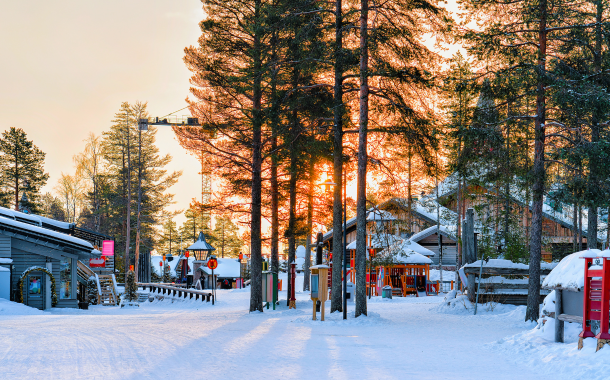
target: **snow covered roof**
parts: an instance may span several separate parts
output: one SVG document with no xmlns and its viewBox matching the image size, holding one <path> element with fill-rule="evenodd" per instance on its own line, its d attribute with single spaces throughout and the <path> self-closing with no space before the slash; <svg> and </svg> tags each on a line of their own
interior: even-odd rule
<svg viewBox="0 0 610 380">
<path fill-rule="evenodd" d="M 411 238 L 412 239 L 404 239 L 402 243 L 402 246 L 406 249 L 408 249 L 423 255 L 426 256 L 434 256 L 435 254 L 434 252 L 422 246 L 417 243 Z"/>
<path fill-rule="evenodd" d="M 431 264 L 432 260 L 410 248 L 414 244 L 407 239 L 403 239 L 396 242 L 378 253 L 378 257 L 382 259 L 385 258 L 391 258 L 393 262 L 407 264 Z"/>
<path fill-rule="evenodd" d="M 10 258 L 0 258 L 0 264 L 10 264 L 14 261 Z"/>
<path fill-rule="evenodd" d="M 434 225 L 415 234 L 411 236 L 410 241 L 417 242 L 427 237 L 436 233 L 439 229 L 437 225 Z M 456 229 L 451 229 L 446 226 L 441 225 L 440 228 L 440 234 L 444 236 L 448 237 L 453 240 L 456 240 L 454 231 Z"/>
<path fill-rule="evenodd" d="M 2 267 L 0 265 L 0 272 L 10 272 L 10 270 L 8 268 Z"/>
<path fill-rule="evenodd" d="M 187 250 L 191 251 L 204 250 L 215 250 L 215 248 L 208 243 L 205 239 L 203 232 L 200 232 L 199 236 L 197 241 L 187 248 Z"/>
<path fill-rule="evenodd" d="M 402 238 L 398 236 L 385 233 L 380 234 L 371 234 L 371 238 L 372 248 L 382 248 L 387 247 L 392 244 L 399 240 L 402 240 Z M 346 249 L 351 250 L 356 249 L 357 245 L 357 240 L 354 240 L 346 246 Z"/>
<path fill-rule="evenodd" d="M 550 288 L 559 287 L 570 290 L 579 291 L 584 287 L 584 260 L 582 257 L 592 253 L 596 256 L 602 252 L 596 249 L 588 250 L 576 252 L 569 255 L 562 259 L 558 265 L 554 268 L 544 280 L 542 286 Z"/>
<path fill-rule="evenodd" d="M 397 255 L 396 257 L 396 261 L 405 264 L 432 264 L 432 260 L 431 259 L 420 254 L 412 251 L 411 253 L 402 255 Z"/>
<path fill-rule="evenodd" d="M 240 271 L 240 263 L 237 259 L 221 258 L 217 258 L 218 263 L 218 267 L 214 270 L 214 274 L 219 278 L 239 278 L 241 274 Z"/>
<path fill-rule="evenodd" d="M 43 236 L 52 240 L 57 240 L 65 243 L 69 243 L 75 245 L 80 249 L 90 254 L 93 248 L 92 244 L 89 242 L 66 234 L 41 227 L 11 219 L 4 217 L 0 217 L 0 226 L 7 227 L 22 233 L 28 233 L 35 234 L 39 236 Z"/>
<path fill-rule="evenodd" d="M 369 211 L 366 220 L 369 221 L 392 221 L 396 219 L 390 212 L 384 210 L 376 209 L 371 210 L 373 211 Z"/>
</svg>

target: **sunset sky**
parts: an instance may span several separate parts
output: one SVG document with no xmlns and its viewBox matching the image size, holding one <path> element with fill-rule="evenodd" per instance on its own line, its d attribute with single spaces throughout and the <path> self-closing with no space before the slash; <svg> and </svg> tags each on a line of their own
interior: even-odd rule
<svg viewBox="0 0 610 380">
<path fill-rule="evenodd" d="M 204 17 L 199 0 L 89 0 L 19 1 L 1 0 L 0 23 L 0 131 L 15 127 L 24 129 L 37 146 L 47 154 L 45 168 L 51 177 L 43 191 L 50 191 L 55 185 L 61 172 L 74 174 L 72 157 L 84 148 L 83 141 L 91 131 L 97 135 L 109 128 L 114 115 L 122 102 L 148 101 L 150 116 L 162 116 L 184 107 L 188 94 L 190 73 L 182 62 L 184 47 L 196 44 L 200 31 L 197 23 Z M 169 127 L 159 127 L 157 142 L 162 153 L 169 153 L 175 158 L 167 169 L 185 171 L 179 182 L 170 191 L 176 194 L 177 203 L 172 209 L 184 209 L 192 198 L 200 196 L 199 162 L 180 147 Z M 177 220 L 180 224 L 184 220 L 180 216 Z M 184 110 L 177 115 L 187 115 Z"/>
</svg>

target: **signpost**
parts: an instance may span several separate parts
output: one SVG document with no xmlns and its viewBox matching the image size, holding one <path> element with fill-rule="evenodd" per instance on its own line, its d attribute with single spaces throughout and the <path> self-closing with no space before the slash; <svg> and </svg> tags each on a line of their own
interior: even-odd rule
<svg viewBox="0 0 610 380">
<path fill-rule="evenodd" d="M 328 297 L 328 271 L 329 267 L 326 265 L 315 265 L 310 268 L 311 272 L 311 298 L 313 301 L 313 316 L 312 320 L 316 320 L 316 305 L 317 301 L 320 301 L 321 307 L 320 309 L 321 313 L 321 321 L 324 321 L 325 309 L 325 302 Z"/>
<path fill-rule="evenodd" d="M 211 269 L 212 273 L 212 278 L 214 299 L 216 299 L 216 292 L 215 294 L 216 287 L 216 283 L 214 275 L 214 269 L 216 269 L 218 265 L 218 261 L 214 255 L 212 255 L 208 261 L 207 264 L 208 268 Z"/>
<path fill-rule="evenodd" d="M 105 268 L 105 260 L 102 256 L 101 258 L 91 258 L 89 262 L 89 267 L 92 268 Z"/>
<path fill-rule="evenodd" d="M 110 240 L 104 240 L 102 243 L 102 256 L 113 256 L 114 254 L 114 241 Z"/>
</svg>

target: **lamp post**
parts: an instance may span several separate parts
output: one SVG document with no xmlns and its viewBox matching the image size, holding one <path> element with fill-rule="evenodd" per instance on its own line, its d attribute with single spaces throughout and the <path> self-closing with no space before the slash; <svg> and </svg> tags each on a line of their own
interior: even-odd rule
<svg viewBox="0 0 610 380">
<path fill-rule="evenodd" d="M 346 320 L 347 318 L 347 261 L 346 238 L 346 171 L 342 169 L 343 179 L 343 211 L 342 209 L 343 217 L 343 223 L 342 236 L 343 242 L 342 246 L 343 262 L 343 278 L 342 301 L 343 319 Z M 338 185 L 329 179 L 328 179 L 321 184 L 327 188 Z"/>
<path fill-rule="evenodd" d="M 205 240 L 204 232 L 200 232 L 199 236 L 196 242 L 187 248 L 188 251 L 193 253 L 195 260 L 200 261 L 206 261 L 210 258 L 212 251 L 217 250 Z M 212 282 L 214 279 L 212 276 Z"/>
</svg>

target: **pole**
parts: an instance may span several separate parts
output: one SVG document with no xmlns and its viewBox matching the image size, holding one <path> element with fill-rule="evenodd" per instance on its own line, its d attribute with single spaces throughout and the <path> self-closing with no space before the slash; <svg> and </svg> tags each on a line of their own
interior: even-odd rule
<svg viewBox="0 0 610 380">
<path fill-rule="evenodd" d="M 483 261 L 484 261 L 482 256 L 481 261 L 479 276 L 479 286 L 477 286 L 476 300 L 475 301 L 474 315 L 476 315 L 477 311 L 478 300 L 482 274 Z M 477 236 L 475 233 L 474 237 L 474 241 L 475 255 L 478 255 L 477 248 Z"/>
<path fill-rule="evenodd" d="M 343 284 L 343 319 L 346 320 L 347 318 L 347 288 L 346 290 L 347 282 L 347 261 L 346 238 L 346 177 L 345 170 L 342 170 L 343 174 L 343 217 L 344 221 L 343 226 Z"/>
</svg>

